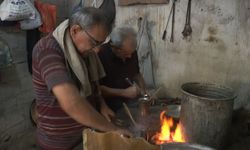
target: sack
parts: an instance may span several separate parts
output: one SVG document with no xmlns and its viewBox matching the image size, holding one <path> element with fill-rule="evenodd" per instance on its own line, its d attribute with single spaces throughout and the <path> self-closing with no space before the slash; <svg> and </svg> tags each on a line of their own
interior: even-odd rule
<svg viewBox="0 0 250 150">
<path fill-rule="evenodd" d="M 39 31 L 43 33 L 48 33 L 54 30 L 56 26 L 56 14 L 57 10 L 55 5 L 50 4 L 46 3 L 42 3 L 38 1 L 35 1 L 35 6 L 39 12 L 41 16 L 42 20 L 42 25 L 43 26 L 39 27 Z"/>
<path fill-rule="evenodd" d="M 35 17 L 35 11 L 33 7 L 31 2 L 28 0 L 4 0 L 0 6 L 0 16 L 1 20 L 13 21 L 17 21 L 30 18 L 30 19 L 34 19 Z"/>
<path fill-rule="evenodd" d="M 34 6 L 32 4 L 32 6 L 35 11 L 35 19 L 27 19 L 20 21 L 20 28 L 24 30 L 29 30 L 37 28 L 42 25 L 42 22 L 40 14 Z"/>
<path fill-rule="evenodd" d="M 136 137 L 134 138 L 127 138 L 120 135 L 116 133 L 111 131 L 111 132 L 102 133 L 94 131 L 92 131 L 89 129 L 84 129 L 83 134 L 83 149 L 86 150 L 96 150 L 100 149 L 105 150 L 160 150 L 160 146 L 156 145 L 153 145 L 147 142 L 145 139 Z"/>
</svg>

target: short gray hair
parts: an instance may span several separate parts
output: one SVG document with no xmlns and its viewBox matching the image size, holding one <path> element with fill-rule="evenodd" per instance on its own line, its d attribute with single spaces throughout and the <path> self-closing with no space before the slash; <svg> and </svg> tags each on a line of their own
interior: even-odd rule
<svg viewBox="0 0 250 150">
<path fill-rule="evenodd" d="M 91 7 L 85 7 L 80 9 L 74 13 L 73 13 L 69 19 L 69 23 L 70 27 L 74 25 L 78 25 L 87 30 L 92 28 L 93 26 L 98 25 L 102 25 L 108 33 L 110 33 L 112 29 L 112 25 L 107 19 L 104 15 L 104 14 L 103 10 L 97 8 Z"/>
<path fill-rule="evenodd" d="M 134 29 L 130 27 L 124 26 L 122 27 L 118 27 L 114 29 L 110 35 L 111 44 L 114 46 L 119 47 L 121 47 L 124 40 L 128 38 L 134 38 L 132 39 L 135 43 L 134 42 L 135 49 L 137 44 L 136 37 L 137 35 Z"/>
</svg>

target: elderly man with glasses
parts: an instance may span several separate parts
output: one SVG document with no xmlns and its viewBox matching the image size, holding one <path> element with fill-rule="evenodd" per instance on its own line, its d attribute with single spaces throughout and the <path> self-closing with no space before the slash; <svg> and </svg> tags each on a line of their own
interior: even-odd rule
<svg viewBox="0 0 250 150">
<path fill-rule="evenodd" d="M 101 90 L 104 96 L 106 102 L 111 109 L 116 112 L 118 110 L 122 107 L 122 103 L 124 102 L 128 104 L 133 104 L 135 99 L 141 94 L 145 94 L 145 84 L 141 74 L 140 75 L 136 49 L 137 45 L 136 38 L 136 34 L 132 27 L 122 26 L 124 27 L 118 27 L 113 30 L 110 36 L 110 42 L 106 44 L 102 45 L 98 54 L 103 65 L 106 75 L 100 82 L 101 86 Z M 127 81 L 130 80 L 130 83 Z"/>
<path fill-rule="evenodd" d="M 112 131 L 116 130 L 119 134 L 132 135 L 126 130 L 120 129 L 107 120 L 109 117 L 114 115 L 112 111 L 108 107 L 101 96 L 98 80 L 105 76 L 103 68 L 98 56 L 93 50 L 93 48 L 100 45 L 104 41 L 111 30 L 112 25 L 106 20 L 101 10 L 94 8 L 85 8 L 74 13 L 68 20 L 61 23 L 56 29 L 38 42 L 34 48 L 33 53 L 33 81 L 36 98 L 36 104 L 38 116 L 37 125 L 37 144 L 42 149 L 64 150 L 72 149 L 82 141 L 81 137 L 83 128 L 90 127 L 102 131 Z M 100 104 L 100 112 L 99 114 L 87 100 L 89 96 L 93 96 L 99 100 Z"/>
</svg>

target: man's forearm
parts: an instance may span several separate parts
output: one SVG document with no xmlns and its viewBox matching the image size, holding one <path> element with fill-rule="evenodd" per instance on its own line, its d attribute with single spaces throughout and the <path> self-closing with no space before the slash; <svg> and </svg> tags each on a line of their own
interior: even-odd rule
<svg viewBox="0 0 250 150">
<path fill-rule="evenodd" d="M 124 89 L 120 89 L 112 88 L 102 85 L 100 87 L 102 94 L 104 97 L 108 97 L 119 96 L 124 97 Z"/>
<path fill-rule="evenodd" d="M 75 120 L 79 120 L 80 122 L 81 123 L 87 126 L 103 131 L 108 131 L 115 130 L 116 128 L 113 124 L 109 122 L 99 113 L 85 100 L 79 100 L 79 104 L 77 103 L 73 106 L 70 107 L 72 108 L 68 110 L 68 112 Z M 84 116 L 80 115 L 82 114 L 86 114 Z"/>
<path fill-rule="evenodd" d="M 102 92 L 101 87 L 99 83 L 100 82 L 96 82 L 95 87 L 96 85 L 96 95 L 99 102 L 102 108 L 103 105 L 106 105 L 106 103 L 104 99 L 103 98 L 103 90 Z"/>
<path fill-rule="evenodd" d="M 66 84 L 64 85 L 60 85 L 57 87 L 53 88 L 53 92 L 56 96 L 60 104 L 63 109 L 67 114 L 78 122 L 86 126 L 87 126 L 103 131 L 108 131 L 115 130 L 118 128 L 109 122 L 99 113 L 87 102 L 87 100 L 80 96 L 78 91 L 76 87 L 70 84 Z"/>
</svg>

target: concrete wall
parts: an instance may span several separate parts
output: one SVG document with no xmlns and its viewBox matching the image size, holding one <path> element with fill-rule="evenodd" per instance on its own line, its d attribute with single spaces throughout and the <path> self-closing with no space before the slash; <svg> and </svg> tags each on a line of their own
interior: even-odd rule
<svg viewBox="0 0 250 150">
<path fill-rule="evenodd" d="M 125 7 L 121 7 L 117 6 L 116 26 L 127 24 L 137 28 L 138 18 L 147 15 L 149 24 L 148 30 L 150 35 L 153 52 L 153 63 L 155 75 L 155 79 L 158 86 L 162 85 L 166 88 L 160 93 L 164 96 L 168 95 L 173 97 L 180 96 L 180 87 L 183 83 L 191 81 L 206 82 L 211 82 L 221 84 L 232 87 L 238 95 L 235 101 L 235 107 L 238 108 L 247 104 L 250 97 L 250 66 L 250 62 L 250 0 L 241 0 L 237 1 L 233 0 L 206 0 L 192 1 L 191 25 L 193 30 L 191 39 L 186 40 L 182 38 L 182 32 L 184 28 L 187 5 L 188 0 L 178 0 L 176 6 L 176 11 L 175 32 L 174 30 L 175 39 L 174 43 L 169 43 L 171 25 L 171 21 L 168 27 L 167 40 L 165 41 L 161 40 L 162 35 L 171 7 L 171 3 L 167 5 L 140 5 Z"/>
</svg>

